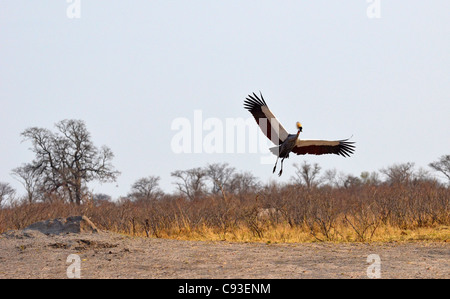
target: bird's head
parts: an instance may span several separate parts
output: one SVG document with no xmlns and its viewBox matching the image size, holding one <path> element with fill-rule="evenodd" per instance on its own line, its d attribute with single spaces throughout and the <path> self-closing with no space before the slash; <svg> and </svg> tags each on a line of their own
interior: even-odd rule
<svg viewBox="0 0 450 299">
<path fill-rule="evenodd" d="M 297 122 L 296 125 L 299 133 L 300 132 L 302 131 L 302 126 L 300 122 Z"/>
</svg>

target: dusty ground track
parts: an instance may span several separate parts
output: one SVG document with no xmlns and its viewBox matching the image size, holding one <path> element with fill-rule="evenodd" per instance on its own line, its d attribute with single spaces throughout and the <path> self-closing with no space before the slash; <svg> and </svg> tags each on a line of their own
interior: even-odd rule
<svg viewBox="0 0 450 299">
<path fill-rule="evenodd" d="M 95 234 L 83 233 L 48 236 L 36 231 L 13 231 L 0 236 L 0 278 L 67 278 L 67 257 L 71 254 L 78 254 L 81 259 L 81 278 L 367 278 L 367 268 L 371 265 L 367 261 L 368 254 L 379 254 L 381 261 L 381 278 L 450 278 L 450 243 L 333 244 L 329 243 L 303 244 L 274 244 L 184 241 L 160 239 L 134 238 L 106 232 Z"/>
</svg>

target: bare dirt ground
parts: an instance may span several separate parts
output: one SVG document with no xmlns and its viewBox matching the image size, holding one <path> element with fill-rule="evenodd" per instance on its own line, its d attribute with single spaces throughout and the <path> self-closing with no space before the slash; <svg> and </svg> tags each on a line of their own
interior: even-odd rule
<svg viewBox="0 0 450 299">
<path fill-rule="evenodd" d="M 107 232 L 92 233 L 73 233 L 61 235 L 45 235 L 37 231 L 10 231 L 0 236 L 0 278 L 67 278 L 67 269 L 72 263 L 66 259 L 71 254 L 78 254 L 81 260 L 81 278 L 275 278 L 367 278 L 367 269 L 371 264 L 366 261 L 369 254 L 378 254 L 381 260 L 381 278 L 450 278 L 450 243 L 430 243 L 426 242 L 373 244 L 349 243 L 277 244 L 185 241 L 145 238 L 135 238 Z"/>
</svg>

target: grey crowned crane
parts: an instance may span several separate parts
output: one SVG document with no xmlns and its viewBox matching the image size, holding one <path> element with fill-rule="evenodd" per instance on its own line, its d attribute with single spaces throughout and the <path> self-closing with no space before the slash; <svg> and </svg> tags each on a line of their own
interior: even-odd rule
<svg viewBox="0 0 450 299">
<path fill-rule="evenodd" d="M 278 175 L 281 176 L 283 169 L 283 162 L 285 158 L 289 158 L 289 154 L 292 152 L 298 155 L 312 154 L 316 155 L 331 154 L 339 155 L 345 157 L 349 157 L 354 151 L 354 142 L 350 142 L 346 140 L 331 141 L 323 140 L 303 140 L 298 137 L 302 129 L 302 125 L 297 121 L 297 134 L 289 134 L 269 109 L 261 93 L 259 98 L 254 92 L 253 95 L 249 95 L 244 102 L 244 106 L 253 116 L 263 132 L 277 147 L 270 148 L 271 152 L 277 156 L 277 160 L 273 169 L 273 173 L 275 173 L 279 158 L 281 158 L 281 168 Z"/>
</svg>

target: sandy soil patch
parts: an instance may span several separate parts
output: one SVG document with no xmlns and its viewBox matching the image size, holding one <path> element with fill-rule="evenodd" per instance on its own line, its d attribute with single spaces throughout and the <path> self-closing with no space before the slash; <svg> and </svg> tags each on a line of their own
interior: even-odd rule
<svg viewBox="0 0 450 299">
<path fill-rule="evenodd" d="M 0 278 L 67 278 L 67 268 L 72 264 L 66 260 L 70 254 L 77 254 L 81 260 L 81 278 L 313 278 L 367 278 L 367 268 L 371 265 L 366 261 L 369 254 L 378 254 L 381 260 L 381 278 L 450 278 L 450 243 L 427 243 L 423 242 L 407 243 L 371 244 L 351 243 L 338 244 L 328 243 L 300 244 L 275 244 L 185 241 L 145 238 L 135 238 L 107 232 L 89 233 L 70 233 L 55 235 L 46 235 L 38 231 L 27 230 L 25 231 L 10 231 L 0 236 Z"/>
</svg>

